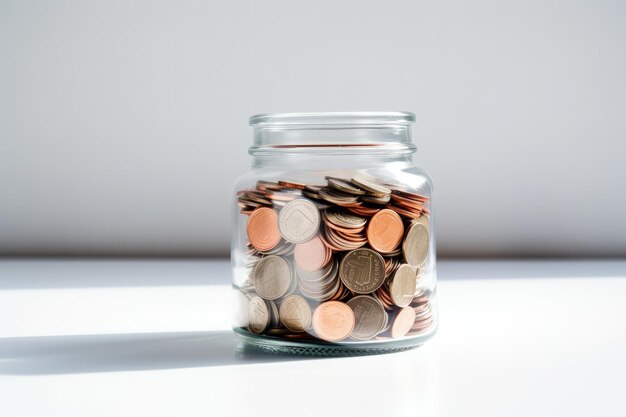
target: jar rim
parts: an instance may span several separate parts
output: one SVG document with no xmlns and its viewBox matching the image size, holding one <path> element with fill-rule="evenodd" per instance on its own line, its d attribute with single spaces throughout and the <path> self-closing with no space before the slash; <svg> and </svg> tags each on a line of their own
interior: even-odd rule
<svg viewBox="0 0 626 417">
<path fill-rule="evenodd" d="M 398 125 L 406 126 L 415 122 L 416 118 L 415 114 L 411 112 L 369 112 L 303 112 L 281 113 L 262 113 L 251 116 L 249 120 L 249 124 L 254 127 L 259 126 L 275 127 L 288 126 L 329 126 L 346 125 L 350 126 L 377 125 L 383 126 Z"/>
</svg>

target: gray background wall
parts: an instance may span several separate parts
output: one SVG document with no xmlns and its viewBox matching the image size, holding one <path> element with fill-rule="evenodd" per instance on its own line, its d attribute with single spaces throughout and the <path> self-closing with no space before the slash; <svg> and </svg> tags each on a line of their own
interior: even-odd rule
<svg viewBox="0 0 626 417">
<path fill-rule="evenodd" d="M 229 247 L 228 201 L 231 184 L 250 164 L 246 150 L 252 138 L 246 118 L 257 112 L 331 110 L 413 110 L 418 116 L 414 137 L 419 147 L 416 159 L 434 175 L 438 189 L 438 242 L 441 255 L 626 255 L 626 3 L 618 1 L 387 1 L 383 2 L 331 1 L 300 2 L 210 1 L 0 1 L 0 254 L 60 254 L 225 255 Z"/>
</svg>

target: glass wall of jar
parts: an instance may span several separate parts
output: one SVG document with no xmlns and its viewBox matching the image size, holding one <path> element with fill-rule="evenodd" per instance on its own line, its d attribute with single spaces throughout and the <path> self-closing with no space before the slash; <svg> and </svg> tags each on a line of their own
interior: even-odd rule
<svg viewBox="0 0 626 417">
<path fill-rule="evenodd" d="M 304 113 L 262 114 L 251 117 L 250 124 L 254 130 L 254 142 L 249 151 L 253 158 L 252 168 L 235 183 L 233 195 L 233 230 L 231 254 L 235 300 L 234 330 L 247 345 L 271 351 L 316 355 L 352 355 L 388 352 L 418 346 L 434 335 L 437 325 L 435 238 L 433 227 L 432 179 L 411 160 L 416 148 L 411 139 L 411 125 L 415 120 L 415 114 L 400 112 L 358 112 L 354 113 Z"/>
</svg>

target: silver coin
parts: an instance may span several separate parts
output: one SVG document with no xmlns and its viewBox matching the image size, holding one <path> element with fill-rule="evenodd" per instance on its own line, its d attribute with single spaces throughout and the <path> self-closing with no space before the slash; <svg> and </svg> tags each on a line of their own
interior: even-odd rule
<svg viewBox="0 0 626 417">
<path fill-rule="evenodd" d="M 335 279 L 335 280 L 330 282 L 334 285 L 327 290 L 327 292 L 321 295 L 316 299 L 319 301 L 325 301 L 329 300 L 334 297 L 334 295 L 338 293 L 342 287 L 342 283 L 339 279 Z"/>
<path fill-rule="evenodd" d="M 293 243 L 303 243 L 311 239 L 317 234 L 320 224 L 320 213 L 315 204 L 310 201 L 302 199 L 296 199 L 288 203 L 280 210 L 278 218 L 279 231 L 284 239 Z"/>
<path fill-rule="evenodd" d="M 337 279 L 338 267 L 338 262 L 335 260 L 329 264 L 330 268 L 323 276 L 311 279 L 311 275 L 304 279 L 299 270 L 298 283 L 301 294 L 310 299 L 318 301 L 325 301 L 333 297 L 333 295 L 337 293 L 340 288 L 341 281 Z"/>
<path fill-rule="evenodd" d="M 326 216 L 327 220 L 336 225 L 341 227 L 348 228 L 357 228 L 362 227 L 367 223 L 367 219 L 359 216 L 348 213 L 344 210 L 333 208 L 331 208 L 324 211 L 324 215 Z"/>
<path fill-rule="evenodd" d="M 324 188 L 319 191 L 320 197 L 325 200 L 331 203 L 340 205 L 345 204 L 351 204 L 357 202 L 358 197 L 350 194 L 341 192 L 337 190 L 330 188 Z"/>
<path fill-rule="evenodd" d="M 253 298 L 249 301 L 248 308 L 247 327 L 250 332 L 257 334 L 263 333 L 267 328 L 271 319 L 271 314 L 268 306 L 265 300 L 258 296 Z"/>
<path fill-rule="evenodd" d="M 283 323 L 285 327 L 294 332 L 302 332 L 311 326 L 312 314 L 309 306 L 305 299 L 297 295 L 290 295 L 283 300 L 280 306 L 279 313 L 281 322 Z"/>
<path fill-rule="evenodd" d="M 303 195 L 310 198 L 317 200 L 321 200 L 322 199 L 320 195 L 317 193 L 307 191 L 303 191 Z"/>
<path fill-rule="evenodd" d="M 350 180 L 354 185 L 367 191 L 371 194 L 377 197 L 382 197 L 386 195 L 391 194 L 391 190 L 388 188 L 381 185 L 377 184 L 362 177 L 355 177 Z"/>
<path fill-rule="evenodd" d="M 279 256 L 271 255 L 263 258 L 256 264 L 253 275 L 254 286 L 257 293 L 263 298 L 267 300 L 275 300 L 285 295 L 292 285 L 292 274 L 290 266 L 286 260 Z"/>
<path fill-rule="evenodd" d="M 327 179 L 329 186 L 335 189 L 345 193 L 356 195 L 364 195 L 365 191 L 357 187 L 352 184 L 347 180 L 337 178 L 329 177 Z"/>
<path fill-rule="evenodd" d="M 394 304 L 400 307 L 407 307 L 412 301 L 416 291 L 417 280 L 415 271 L 407 264 L 403 264 L 397 269 L 389 286 L 389 293 Z"/>
<path fill-rule="evenodd" d="M 390 199 L 390 194 L 388 194 L 381 197 L 368 195 L 360 196 L 360 200 L 367 203 L 382 205 L 389 203 Z"/>
<path fill-rule="evenodd" d="M 403 254 L 405 259 L 408 264 L 415 268 L 420 267 L 425 262 L 429 247 L 429 221 L 427 216 L 421 216 L 421 217 L 412 221 L 406 234 L 402 247 Z"/>
<path fill-rule="evenodd" d="M 239 327 L 246 327 L 248 324 L 248 310 L 250 299 L 254 297 L 248 292 L 249 288 L 246 287 L 244 288 L 239 287 L 239 291 L 235 291 L 235 304 L 236 308 L 235 313 L 235 325 Z"/>
<path fill-rule="evenodd" d="M 382 304 L 376 299 L 370 296 L 365 295 L 361 295 L 352 298 L 347 303 L 352 309 L 355 315 L 355 325 L 350 337 L 354 339 L 361 340 L 371 339 L 382 331 L 386 325 L 387 321 L 387 314 Z"/>
<path fill-rule="evenodd" d="M 269 304 L 270 316 L 270 326 L 274 328 L 279 326 L 280 322 L 279 314 L 279 310 L 275 302 L 273 301 L 267 301 L 268 306 Z"/>
</svg>

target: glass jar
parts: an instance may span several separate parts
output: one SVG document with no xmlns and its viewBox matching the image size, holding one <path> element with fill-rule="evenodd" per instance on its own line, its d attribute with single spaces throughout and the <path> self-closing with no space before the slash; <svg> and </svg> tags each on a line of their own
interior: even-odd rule
<svg viewBox="0 0 626 417">
<path fill-rule="evenodd" d="M 400 112 L 355 112 L 351 113 L 304 113 L 262 114 L 251 117 L 250 124 L 254 130 L 254 142 L 249 151 L 253 158 L 252 168 L 236 182 L 233 194 L 233 233 L 231 253 L 236 312 L 234 330 L 248 346 L 276 352 L 334 356 L 379 353 L 406 349 L 421 345 L 436 333 L 437 323 L 435 245 L 432 205 L 432 181 L 426 172 L 411 161 L 416 148 L 411 139 L 411 125 L 415 120 L 415 114 Z"/>
</svg>

